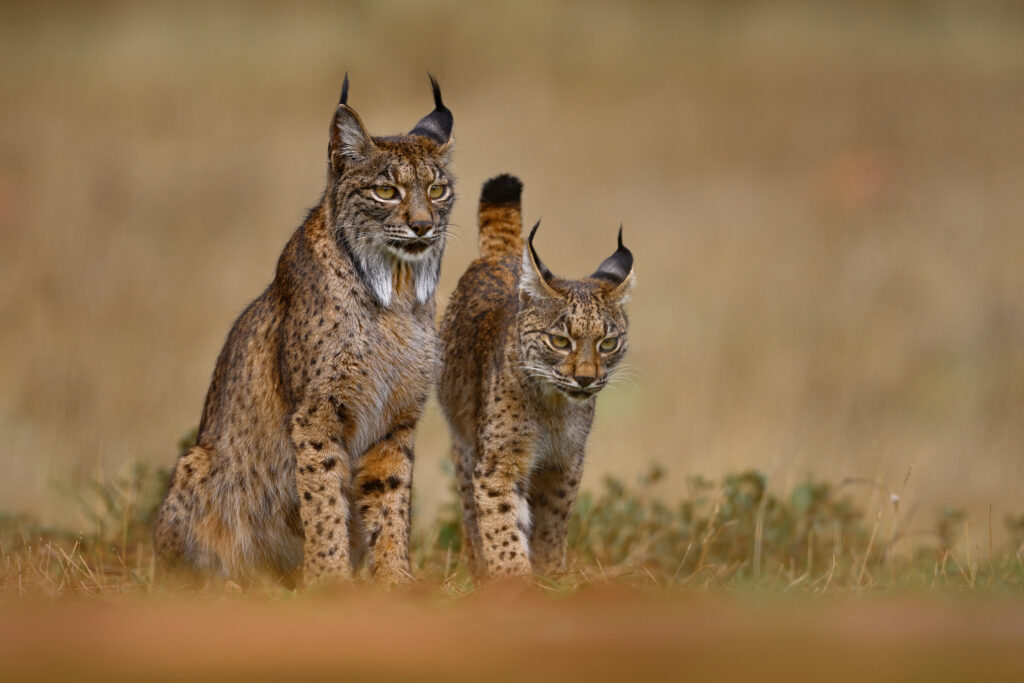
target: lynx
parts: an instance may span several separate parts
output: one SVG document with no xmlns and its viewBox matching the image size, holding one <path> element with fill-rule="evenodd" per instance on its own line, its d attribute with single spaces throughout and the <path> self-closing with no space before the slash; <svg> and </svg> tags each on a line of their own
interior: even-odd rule
<svg viewBox="0 0 1024 683">
<path fill-rule="evenodd" d="M 435 108 L 406 135 L 371 138 L 356 112 L 347 105 L 348 75 L 330 127 L 326 191 L 284 248 L 271 285 L 236 319 L 218 359 L 206 399 L 196 445 L 179 458 L 157 520 L 155 538 L 161 567 L 181 567 L 203 576 L 243 583 L 266 574 L 308 584 L 352 578 L 366 557 L 375 580 L 391 584 L 410 579 L 409 539 L 414 430 L 438 371 L 434 297 L 454 194 L 454 180 L 448 168 L 453 118 L 431 76 Z"/>
<path fill-rule="evenodd" d="M 628 321 L 623 307 L 633 284 L 633 256 L 623 245 L 620 227 L 617 250 L 589 277 L 577 281 L 556 277 L 541 263 L 532 243 L 540 223 L 534 226 L 524 249 L 521 219 L 521 182 L 505 174 L 484 183 L 479 205 L 480 255 L 462 276 L 441 322 L 442 372 L 438 394 L 453 437 L 453 453 L 463 513 L 463 528 L 471 571 L 480 577 L 564 571 L 567 527 L 582 475 L 585 445 L 594 416 L 595 396 L 606 384 L 626 351 Z"/>
</svg>

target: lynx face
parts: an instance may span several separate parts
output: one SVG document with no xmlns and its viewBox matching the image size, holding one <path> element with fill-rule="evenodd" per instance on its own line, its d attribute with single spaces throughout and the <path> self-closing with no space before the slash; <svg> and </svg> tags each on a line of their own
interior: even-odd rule
<svg viewBox="0 0 1024 683">
<path fill-rule="evenodd" d="M 454 179 L 448 169 L 451 140 L 451 115 L 435 93 L 439 106 L 406 136 L 370 137 L 354 110 L 340 105 L 331 128 L 330 155 L 332 174 L 329 190 L 331 218 L 339 242 L 354 258 L 380 304 L 388 308 L 394 296 L 394 283 L 404 270 L 411 276 L 417 301 L 424 303 L 432 297 L 437 284 L 449 217 L 454 201 Z"/>
<path fill-rule="evenodd" d="M 580 280 L 563 280 L 552 275 L 537 257 L 532 245 L 536 225 L 531 233 L 529 246 L 525 249 L 521 281 L 518 325 L 523 366 L 529 375 L 552 389 L 560 391 L 577 401 L 589 400 L 606 385 L 626 351 L 628 323 L 624 306 L 633 283 L 631 254 L 621 246 L 591 277 Z"/>
</svg>

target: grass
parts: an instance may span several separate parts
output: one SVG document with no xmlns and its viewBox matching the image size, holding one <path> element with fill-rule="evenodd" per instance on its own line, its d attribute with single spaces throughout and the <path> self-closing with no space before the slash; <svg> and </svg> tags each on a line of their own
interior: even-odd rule
<svg viewBox="0 0 1024 683">
<path fill-rule="evenodd" d="M 560 577 L 534 577 L 535 585 L 557 593 L 571 593 L 591 585 L 616 585 L 673 591 L 762 591 L 836 595 L 882 591 L 993 593 L 1019 592 L 1024 586 L 1024 515 L 1004 519 L 1009 545 L 992 547 L 992 529 L 972 529 L 961 510 L 942 510 L 934 529 L 911 529 L 899 496 L 873 481 L 848 480 L 833 484 L 818 480 L 805 480 L 783 496 L 770 491 L 764 474 L 752 469 L 714 481 L 697 476 L 689 477 L 686 496 L 670 505 L 658 490 L 665 470 L 654 466 L 632 483 L 608 476 L 598 490 L 581 493 L 569 529 L 568 571 Z M 29 515 L 0 514 L 0 599 L 146 594 L 154 589 L 151 525 L 167 483 L 168 471 L 137 463 L 114 476 L 94 479 L 84 491 L 65 493 L 76 497 L 88 529 L 80 532 L 41 525 Z M 454 494 L 435 519 L 412 537 L 414 573 L 423 587 L 455 598 L 478 590 L 464 565 L 459 510 Z M 878 490 L 871 507 L 858 508 L 850 492 L 865 487 Z M 288 592 L 264 586 L 275 595 Z"/>
</svg>

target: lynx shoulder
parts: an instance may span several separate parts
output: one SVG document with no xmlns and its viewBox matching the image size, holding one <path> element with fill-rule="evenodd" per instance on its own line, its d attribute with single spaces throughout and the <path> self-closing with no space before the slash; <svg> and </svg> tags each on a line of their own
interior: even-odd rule
<svg viewBox="0 0 1024 683">
<path fill-rule="evenodd" d="M 377 581 L 400 582 L 409 579 L 409 535 L 414 429 L 438 370 L 434 297 L 454 194 L 454 180 L 449 170 L 452 118 L 432 77 L 435 108 L 406 135 L 372 138 L 348 102 L 348 76 L 330 127 L 327 186 L 320 201 L 284 247 L 271 285 L 236 319 L 219 356 L 205 402 L 196 445 L 178 459 L 154 531 L 160 567 L 245 582 L 263 573 L 312 583 L 331 578 L 350 579 L 366 557 Z"/>
<path fill-rule="evenodd" d="M 459 282 L 441 323 L 442 372 L 438 393 L 451 433 L 469 560 L 477 576 L 557 572 L 564 568 L 567 528 L 583 470 L 585 445 L 593 420 L 596 394 L 608 383 L 626 351 L 628 324 L 624 306 L 634 281 L 632 253 L 623 246 L 620 227 L 618 249 L 589 277 L 577 280 L 558 278 L 541 262 L 532 244 L 538 226 L 534 227 L 525 246 L 522 237 L 520 181 L 505 174 L 489 181 L 483 187 L 479 208 L 481 257 L 471 264 Z"/>
</svg>

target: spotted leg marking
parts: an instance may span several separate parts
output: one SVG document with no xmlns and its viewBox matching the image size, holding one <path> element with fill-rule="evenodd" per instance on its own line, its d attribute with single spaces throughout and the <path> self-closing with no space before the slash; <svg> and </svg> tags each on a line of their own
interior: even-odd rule
<svg viewBox="0 0 1024 683">
<path fill-rule="evenodd" d="M 533 569 L 537 574 L 556 574 L 564 571 L 565 564 L 568 527 L 579 488 L 583 459 L 581 455 L 566 467 L 547 466 L 534 471 L 531 476 L 529 497 L 533 523 L 530 544 Z"/>
<path fill-rule="evenodd" d="M 472 474 L 474 499 L 480 542 L 480 560 L 488 576 L 527 575 L 531 570 L 529 555 L 530 513 L 524 490 L 525 479 L 528 468 L 527 451 L 522 442 L 514 435 L 501 435 L 498 429 L 485 429 L 486 434 L 481 440 L 481 452 Z"/>
<path fill-rule="evenodd" d="M 348 519 L 349 513 L 346 492 L 349 488 L 350 476 L 349 458 L 341 443 L 341 424 L 335 412 L 327 401 L 311 400 L 300 405 L 291 418 L 291 438 L 296 456 L 296 481 L 304 539 L 303 581 L 308 586 L 333 580 L 350 580 L 352 576 L 349 551 Z"/>
<path fill-rule="evenodd" d="M 409 542 L 411 522 L 411 493 L 414 455 L 413 446 L 415 422 L 410 421 L 399 425 L 368 450 L 361 460 L 361 467 L 356 477 L 355 488 L 362 525 L 366 535 L 371 569 L 376 582 L 387 585 L 407 583 L 412 580 L 409 553 Z"/>
<path fill-rule="evenodd" d="M 481 541 L 477 522 L 475 501 L 473 492 L 472 461 L 473 457 L 471 451 L 453 445 L 452 453 L 454 461 L 462 513 L 463 547 L 467 564 L 473 576 L 482 576 L 485 572 L 485 568 L 481 561 L 479 550 Z"/>
</svg>

